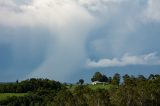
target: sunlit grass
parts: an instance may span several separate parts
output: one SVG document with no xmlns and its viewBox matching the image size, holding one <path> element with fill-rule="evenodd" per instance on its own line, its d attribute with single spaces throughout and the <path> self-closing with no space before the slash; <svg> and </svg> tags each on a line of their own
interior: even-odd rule
<svg viewBox="0 0 160 106">
<path fill-rule="evenodd" d="M 4 100 L 8 98 L 9 97 L 13 97 L 14 96 L 19 97 L 27 95 L 27 93 L 0 93 L 0 100 Z"/>
<path fill-rule="evenodd" d="M 99 89 L 109 89 L 115 86 L 111 84 L 97 84 L 95 85 L 89 84 L 88 87 L 94 90 Z"/>
<path fill-rule="evenodd" d="M 93 90 L 100 89 L 107 89 L 108 90 L 112 88 L 113 87 L 118 87 L 116 85 L 108 84 L 96 84 L 94 85 L 90 84 L 85 85 Z M 74 84 L 76 85 L 72 84 L 74 85 L 67 85 L 66 87 L 72 91 L 78 86 L 80 85 Z"/>
</svg>

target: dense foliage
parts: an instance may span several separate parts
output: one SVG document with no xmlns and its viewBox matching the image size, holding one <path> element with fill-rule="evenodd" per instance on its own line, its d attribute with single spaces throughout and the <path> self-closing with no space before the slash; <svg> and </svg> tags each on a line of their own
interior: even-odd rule
<svg viewBox="0 0 160 106">
<path fill-rule="evenodd" d="M 57 89 L 61 87 L 61 84 L 60 83 L 53 80 L 45 79 L 37 79 L 34 78 L 30 79 L 23 81 L 19 83 L 18 84 L 18 80 L 16 83 L 8 83 L 0 84 L 0 93 L 25 93 L 31 91 L 35 91 L 43 89 L 48 90 Z"/>
<path fill-rule="evenodd" d="M 102 75 L 100 72 L 96 72 L 91 79 L 92 82 L 96 81 L 103 82 L 108 82 L 108 79 L 106 75 Z"/>
<path fill-rule="evenodd" d="M 0 105 L 9 106 L 160 106 L 160 75 L 151 75 L 147 78 L 141 75 L 137 77 L 127 75 L 123 76 L 123 82 L 119 83 L 120 78 L 120 74 L 116 74 L 112 77 L 114 78 L 109 78 L 111 83 L 110 85 L 111 85 L 115 84 L 109 89 L 101 89 L 103 88 L 92 89 L 87 85 L 83 85 L 82 83 L 78 85 L 73 89 L 70 88 L 65 85 L 58 82 L 45 79 L 32 79 L 23 81 L 19 83 L 11 84 L 13 85 L 7 84 L 1 84 L 0 87 L 1 90 L 5 88 L 3 87 L 7 85 L 11 87 L 20 85 L 23 86 L 27 84 L 25 83 L 30 83 L 25 86 L 27 90 L 21 91 L 25 92 L 29 91 L 28 94 L 22 97 L 10 97 L 6 100 L 0 101 Z M 17 87 L 13 88 L 16 92 Z M 29 85 L 33 87 L 26 87 Z M 7 90 L 3 90 L 7 92 L 9 91 Z M 104 86 L 103 83 L 102 86 Z"/>
</svg>

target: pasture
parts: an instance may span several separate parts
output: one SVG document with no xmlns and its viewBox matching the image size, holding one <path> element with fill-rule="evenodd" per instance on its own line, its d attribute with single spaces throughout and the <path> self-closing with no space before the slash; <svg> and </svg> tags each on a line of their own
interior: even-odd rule
<svg viewBox="0 0 160 106">
<path fill-rule="evenodd" d="M 118 87 L 116 85 L 108 84 L 97 84 L 93 85 L 91 84 L 87 84 L 85 85 L 93 90 L 100 89 L 108 89 L 106 90 L 113 88 L 114 87 Z M 70 89 L 72 91 L 78 86 L 80 85 L 74 84 L 72 85 L 67 85 L 66 87 Z"/>
<path fill-rule="evenodd" d="M 0 101 L 3 100 L 7 99 L 9 97 L 13 97 L 14 96 L 19 97 L 27 95 L 27 93 L 0 93 Z"/>
</svg>

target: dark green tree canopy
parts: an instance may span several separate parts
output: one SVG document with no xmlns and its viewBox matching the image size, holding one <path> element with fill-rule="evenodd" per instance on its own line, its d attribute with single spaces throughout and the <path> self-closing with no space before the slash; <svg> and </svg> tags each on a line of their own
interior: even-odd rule
<svg viewBox="0 0 160 106">
<path fill-rule="evenodd" d="M 99 72 L 95 72 L 95 73 L 91 79 L 92 82 L 96 81 L 103 82 L 108 82 L 108 80 L 107 76 L 102 74 Z"/>
<path fill-rule="evenodd" d="M 97 88 L 93 87 L 96 85 L 88 85 L 90 84 L 82 85 L 78 85 L 71 87 L 67 87 L 71 84 L 62 84 L 56 81 L 47 79 L 36 79 L 34 78 L 19 82 L 19 83 L 13 82 L 15 83 L 0 83 L 0 91 L 3 97 L 3 93 L 23 93 L 26 95 L 22 96 L 12 96 L 5 99 L 4 101 L 0 94 L 0 106 L 160 106 L 160 75 L 158 74 L 154 75 L 150 75 L 150 78 L 145 78 L 145 77 L 141 75 L 134 77 L 136 76 L 130 75 L 130 76 L 126 74 L 123 78 L 124 79 L 122 83 L 118 85 L 108 84 L 103 85 L 103 84 L 97 86 L 102 86 L 102 88 Z M 111 77 L 107 78 L 116 84 L 119 80 L 120 76 L 119 74 L 114 74 L 113 79 L 113 81 Z M 97 75 L 101 75 L 103 80 L 106 80 L 106 76 L 100 73 L 96 73 L 95 76 Z M 79 82 L 83 83 L 84 79 L 80 79 Z"/>
<path fill-rule="evenodd" d="M 120 81 L 120 77 L 121 79 L 120 74 L 116 73 L 115 72 L 115 76 L 114 74 L 112 81 L 112 84 L 117 85 L 119 85 Z"/>
<path fill-rule="evenodd" d="M 80 83 L 82 85 L 84 82 L 83 78 L 82 80 L 81 78 L 79 81 L 79 85 Z"/>
</svg>

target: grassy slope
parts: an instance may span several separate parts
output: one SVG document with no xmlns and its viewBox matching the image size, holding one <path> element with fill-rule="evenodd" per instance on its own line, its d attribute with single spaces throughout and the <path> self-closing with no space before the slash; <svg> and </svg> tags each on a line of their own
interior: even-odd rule
<svg viewBox="0 0 160 106">
<path fill-rule="evenodd" d="M 4 100 L 8 98 L 8 97 L 17 96 L 15 97 L 25 96 L 27 94 L 25 93 L 0 93 L 0 100 Z"/>
<path fill-rule="evenodd" d="M 92 89 L 95 90 L 99 88 L 102 89 L 109 89 L 113 87 L 117 87 L 115 85 L 109 84 L 95 84 L 97 85 L 88 84 L 87 86 Z M 78 86 L 79 85 L 70 85 L 72 86 L 67 85 L 67 89 L 68 87 L 71 91 L 75 89 L 74 88 Z"/>
<path fill-rule="evenodd" d="M 94 85 L 91 84 L 87 86 L 94 90 L 99 89 L 97 88 L 104 89 L 109 89 L 115 85 L 109 84 L 98 84 Z"/>
</svg>

